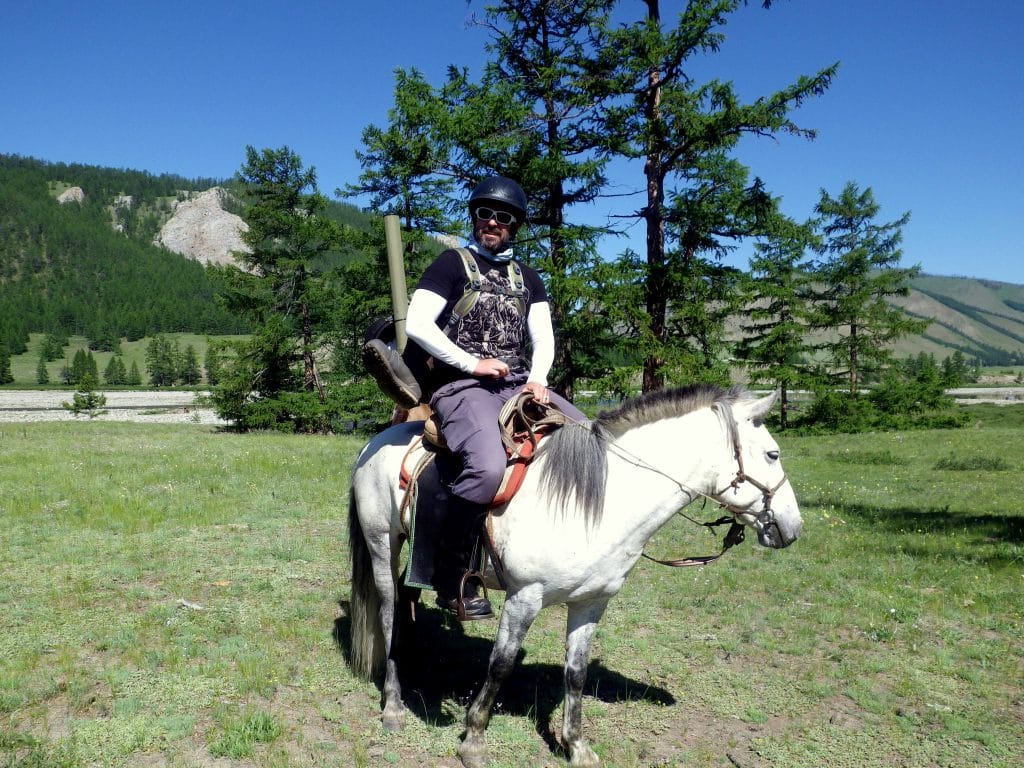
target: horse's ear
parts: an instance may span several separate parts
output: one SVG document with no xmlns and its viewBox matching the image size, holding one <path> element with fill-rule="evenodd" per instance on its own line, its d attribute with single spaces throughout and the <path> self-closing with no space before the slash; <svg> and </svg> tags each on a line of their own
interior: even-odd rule
<svg viewBox="0 0 1024 768">
<path fill-rule="evenodd" d="M 747 406 L 749 418 L 756 424 L 763 423 L 767 414 L 768 414 L 774 405 L 778 396 L 778 392 L 774 391 L 762 398 L 753 401 Z"/>
</svg>

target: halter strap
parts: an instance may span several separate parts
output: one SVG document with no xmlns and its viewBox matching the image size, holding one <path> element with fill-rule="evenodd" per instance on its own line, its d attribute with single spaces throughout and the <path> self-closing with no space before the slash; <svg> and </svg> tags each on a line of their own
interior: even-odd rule
<svg viewBox="0 0 1024 768">
<path fill-rule="evenodd" d="M 737 472 L 731 483 L 715 494 L 720 497 L 731 488 L 736 489 L 745 482 L 750 484 L 762 492 L 762 511 L 757 517 L 758 523 L 763 526 L 771 523 L 774 518 L 774 513 L 770 506 L 775 494 L 788 480 L 788 476 L 785 472 L 781 479 L 771 488 L 752 477 L 748 476 L 745 472 L 739 435 L 734 422 L 731 426 L 734 446 L 734 457 L 738 466 Z M 727 504 L 718 502 L 735 514 L 747 514 L 742 510 L 736 509 Z"/>
</svg>

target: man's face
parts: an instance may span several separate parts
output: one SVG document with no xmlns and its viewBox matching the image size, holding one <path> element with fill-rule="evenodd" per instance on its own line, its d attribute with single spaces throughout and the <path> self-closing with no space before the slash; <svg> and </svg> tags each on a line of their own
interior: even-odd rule
<svg viewBox="0 0 1024 768">
<path fill-rule="evenodd" d="M 494 253 L 500 253 L 508 248 L 520 225 L 519 216 L 515 211 L 497 202 L 485 201 L 481 203 L 474 203 L 471 209 L 471 215 L 476 241 Z M 505 213 L 517 220 L 509 224 L 499 223 L 498 218 L 505 218 Z M 493 214 L 486 218 L 481 218 L 488 213 Z"/>
</svg>

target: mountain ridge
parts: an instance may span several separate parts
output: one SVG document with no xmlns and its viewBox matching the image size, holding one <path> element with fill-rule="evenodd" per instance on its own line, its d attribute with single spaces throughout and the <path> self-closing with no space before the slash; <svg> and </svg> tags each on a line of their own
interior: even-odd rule
<svg viewBox="0 0 1024 768">
<path fill-rule="evenodd" d="M 245 249 L 240 239 L 242 203 L 235 197 L 236 180 L 192 179 L 171 175 L 154 176 L 146 172 L 57 163 L 0 154 L 0 317 L 0 339 L 44 331 L 71 310 L 66 305 L 33 314 L 32 296 L 18 295 L 18 302 L 9 299 L 13 282 L 36 279 L 40 284 L 36 303 L 53 299 L 53 290 L 37 279 L 48 270 L 74 271 L 80 266 L 57 253 L 51 239 L 29 236 L 33 232 L 44 233 L 49 227 L 80 249 L 116 252 L 118 259 L 143 264 L 164 264 L 183 257 L 205 266 L 201 269 L 161 269 L 162 279 L 193 281 L 204 284 L 197 297 L 178 300 L 213 304 L 211 281 L 220 265 L 234 263 L 230 252 Z M 923 335 L 901 339 L 893 350 L 899 358 L 932 353 L 938 360 L 957 351 L 986 365 L 1024 365 L 1024 286 L 996 280 L 922 273 L 909 282 L 910 294 L 892 301 L 909 315 L 931 321 Z M 105 301 L 104 291 L 94 287 L 92 296 L 65 297 L 76 313 L 77 332 L 105 324 L 96 314 L 111 311 L 109 307 L 89 308 L 86 304 Z M 330 201 L 328 215 L 363 231 L 372 227 L 372 217 L 351 205 Z M 190 316 L 206 317 L 208 326 L 200 332 L 238 332 L 239 328 L 205 309 Z M 163 330 L 158 322 L 139 317 L 130 322 L 132 335 Z M 82 234 L 73 230 L 71 209 L 82 209 Z M 106 236 L 86 224 L 102 217 L 109 223 Z M 125 273 L 124 264 L 106 268 L 93 261 L 89 270 Z M 27 218 L 17 206 L 34 205 L 40 212 Z M 181 297 L 194 293 L 189 286 L 172 286 Z M 95 273 L 81 278 L 87 285 L 97 285 Z M 41 203 L 42 194 L 51 202 L 48 210 Z"/>
</svg>

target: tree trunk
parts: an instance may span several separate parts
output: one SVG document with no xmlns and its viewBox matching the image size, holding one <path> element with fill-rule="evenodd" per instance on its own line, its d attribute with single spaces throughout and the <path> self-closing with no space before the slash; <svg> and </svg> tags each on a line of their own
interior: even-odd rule
<svg viewBox="0 0 1024 768">
<path fill-rule="evenodd" d="M 321 403 L 325 402 L 326 396 L 322 386 L 316 369 L 311 318 L 308 304 L 304 302 L 301 305 L 302 329 L 302 342 L 304 373 L 304 391 L 318 391 Z"/>
<path fill-rule="evenodd" d="M 857 332 L 858 328 L 856 323 L 852 323 L 850 327 L 850 341 L 849 345 L 850 355 L 850 359 L 849 363 L 850 367 L 849 375 L 850 395 L 856 397 L 858 390 L 858 345 Z"/>
<path fill-rule="evenodd" d="M 663 161 L 660 139 L 661 71 L 655 68 L 648 72 L 648 90 L 645 106 L 645 117 L 648 129 L 645 168 L 647 200 L 644 216 L 647 228 L 646 241 L 648 272 L 646 284 L 646 308 L 650 321 L 650 331 L 654 346 L 644 357 L 642 391 L 647 392 L 661 388 L 664 381 L 663 369 L 664 361 L 661 349 L 666 339 L 667 293 L 665 255 L 665 241 Z M 659 0 L 646 0 L 649 21 L 660 25 Z"/>
<path fill-rule="evenodd" d="M 563 228 L 564 224 L 565 192 L 561 179 L 555 177 L 549 186 L 548 197 L 550 235 L 549 239 L 551 264 L 555 274 L 561 276 L 567 281 L 568 260 L 566 256 Z M 574 386 L 576 375 L 572 357 L 572 341 L 570 337 L 562 337 L 556 346 L 553 367 L 556 390 L 571 403 L 574 396 Z M 546 138 L 550 153 L 559 146 L 559 120 L 555 103 L 550 94 L 545 98 Z M 551 307 L 554 329 L 564 328 L 570 307 L 564 289 L 552 296 Z M 545 51 L 549 48 L 547 17 L 541 31 Z"/>
</svg>

